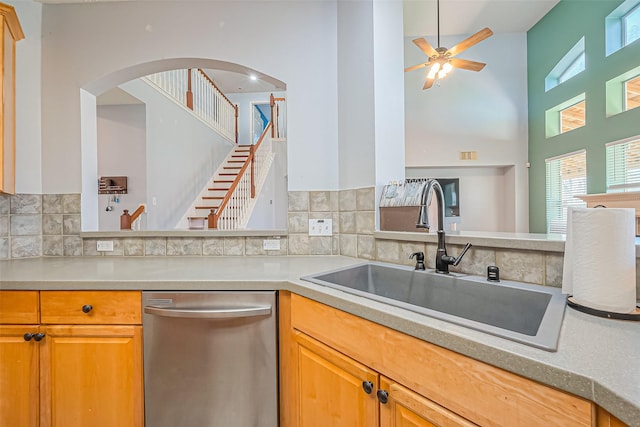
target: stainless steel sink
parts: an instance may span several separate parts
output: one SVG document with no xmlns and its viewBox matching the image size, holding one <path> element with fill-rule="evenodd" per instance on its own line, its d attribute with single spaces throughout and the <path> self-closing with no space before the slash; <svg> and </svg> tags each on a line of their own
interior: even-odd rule
<svg viewBox="0 0 640 427">
<path fill-rule="evenodd" d="M 566 303 L 566 296 L 562 294 L 560 289 L 510 281 L 490 282 L 481 277 L 456 274 L 443 275 L 430 271 L 415 271 L 410 267 L 372 262 L 304 277 L 301 279 L 396 306 L 549 351 L 556 351 Z"/>
</svg>

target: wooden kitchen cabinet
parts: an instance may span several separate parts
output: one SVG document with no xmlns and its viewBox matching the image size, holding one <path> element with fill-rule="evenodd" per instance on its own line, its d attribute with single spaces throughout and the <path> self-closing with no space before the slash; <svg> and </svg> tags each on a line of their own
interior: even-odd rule
<svg viewBox="0 0 640 427">
<path fill-rule="evenodd" d="M 299 416 L 305 427 L 368 427 L 377 425 L 378 413 L 378 402 L 374 395 L 378 379 L 376 372 L 297 331 L 295 335 L 295 350 L 299 375 L 298 380 L 299 391 L 297 402 L 299 409 Z M 363 387 L 368 387 L 369 393 L 365 392 Z"/>
<path fill-rule="evenodd" d="M 294 294 L 281 293 L 280 307 L 281 319 L 281 366 L 292 365 L 281 372 L 281 389 L 283 405 L 281 422 L 283 427 L 307 426 L 310 421 L 307 409 L 301 410 L 301 401 L 313 402 L 309 397 L 323 396 L 307 381 L 302 388 L 301 380 L 306 374 L 307 365 L 300 363 L 299 350 L 302 333 L 338 354 L 381 375 L 373 393 L 383 390 L 388 391 L 388 402 L 379 406 L 379 420 L 369 426 L 470 426 L 476 424 L 486 426 L 524 425 L 529 426 L 592 426 L 595 421 L 595 405 L 587 400 L 571 395 L 377 324 Z M 335 403 L 337 409 L 343 403 Z"/>
<path fill-rule="evenodd" d="M 39 426 L 39 347 L 33 336 L 39 332 L 39 304 L 37 291 L 0 291 L 0 426 L 35 427 Z"/>
<path fill-rule="evenodd" d="M 472 427 L 476 425 L 405 387 L 383 376 L 380 380 L 380 388 L 381 392 L 387 393 L 388 399 L 386 403 L 380 405 L 380 427 Z"/>
<path fill-rule="evenodd" d="M 28 291 L 37 293 L 39 305 L 37 313 L 39 320 L 35 325 L 3 325 L 0 330 L 0 369 L 2 374 L 0 392 L 0 425 L 51 427 L 143 427 L 143 389 L 141 305 L 141 293 L 136 291 Z M 19 296 L 18 291 L 0 291 L 0 319 L 5 323 L 9 320 L 25 317 L 24 313 L 15 313 L 15 304 L 21 300 L 30 300 L 25 295 Z M 23 333 L 41 334 L 26 341 Z"/>
<path fill-rule="evenodd" d="M 16 42 L 24 38 L 24 34 L 13 6 L 0 2 L 0 24 L 2 28 L 0 32 L 0 56 L 3 62 L 0 71 L 0 193 L 15 193 L 15 140 L 16 134 L 15 129 L 16 125 L 15 84 L 15 49 Z"/>
</svg>

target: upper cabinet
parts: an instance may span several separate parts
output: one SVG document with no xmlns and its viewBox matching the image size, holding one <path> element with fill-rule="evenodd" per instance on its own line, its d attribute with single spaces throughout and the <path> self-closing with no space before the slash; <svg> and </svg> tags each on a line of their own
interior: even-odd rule
<svg viewBox="0 0 640 427">
<path fill-rule="evenodd" d="M 15 50 L 16 42 L 24 38 L 24 34 L 21 27 L 14 7 L 0 2 L 0 20 L 2 30 L 0 34 L 0 50 L 2 61 L 0 69 L 0 97 L 2 101 L 0 105 L 0 193 L 15 193 L 15 76 Z"/>
</svg>

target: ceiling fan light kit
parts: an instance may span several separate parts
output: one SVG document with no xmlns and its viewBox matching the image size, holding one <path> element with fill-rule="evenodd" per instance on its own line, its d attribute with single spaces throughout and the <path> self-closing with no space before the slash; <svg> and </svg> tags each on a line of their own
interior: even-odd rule
<svg viewBox="0 0 640 427">
<path fill-rule="evenodd" d="M 425 38 L 418 38 L 411 41 L 426 54 L 429 59 L 426 62 L 405 68 L 405 72 L 411 71 L 425 67 L 431 67 L 427 74 L 423 89 L 424 90 L 428 89 L 433 86 L 435 80 L 440 80 L 444 78 L 455 68 L 459 68 L 477 72 L 483 69 L 486 64 L 454 57 L 483 40 L 494 34 L 489 28 L 485 28 L 467 38 L 450 49 L 440 46 L 440 30 L 439 7 L 439 0 L 437 0 L 437 38 L 438 46 L 435 50 Z"/>
</svg>

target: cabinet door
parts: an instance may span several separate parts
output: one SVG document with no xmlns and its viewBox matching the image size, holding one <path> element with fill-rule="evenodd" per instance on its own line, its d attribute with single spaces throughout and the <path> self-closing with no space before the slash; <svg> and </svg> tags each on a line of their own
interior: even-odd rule
<svg viewBox="0 0 640 427">
<path fill-rule="evenodd" d="M 298 425 L 306 427 L 369 427 L 378 425 L 378 402 L 375 396 L 377 385 L 377 373 L 302 333 L 296 332 L 294 362 L 297 374 Z M 371 388 L 370 393 L 366 392 L 363 385 L 366 381 Z"/>
<path fill-rule="evenodd" d="M 41 327 L 46 336 L 41 342 L 40 352 L 41 372 L 40 378 L 42 427 L 143 427 L 142 326 L 80 326 L 53 326 Z"/>
<path fill-rule="evenodd" d="M 39 393 L 38 372 L 39 354 L 38 356 L 39 344 L 32 337 L 27 341 L 24 336 L 27 333 L 34 334 L 38 332 L 38 325 L 22 325 L 18 326 L 0 326 L 0 426 L 25 427 L 34 427 L 38 426 Z"/>
<path fill-rule="evenodd" d="M 381 377 L 380 382 L 380 390 L 387 393 L 388 401 L 384 404 L 381 400 L 380 410 L 380 427 L 470 427 L 476 425 L 418 394 L 386 378 Z"/>
</svg>

